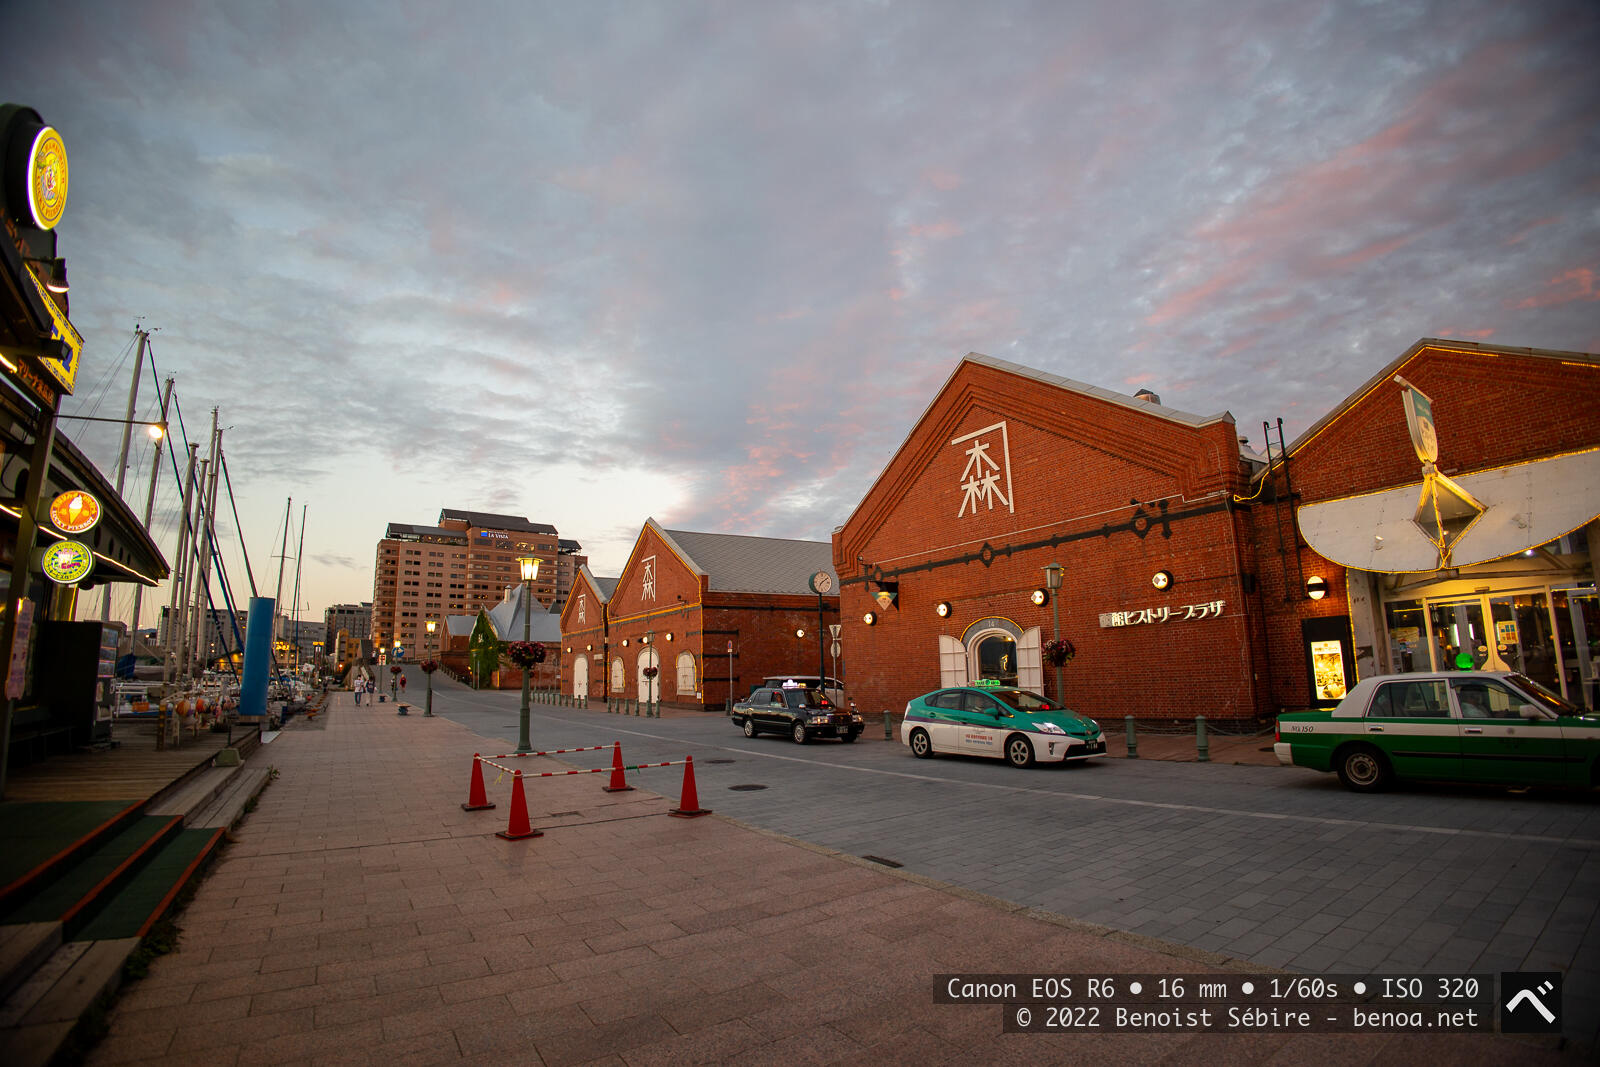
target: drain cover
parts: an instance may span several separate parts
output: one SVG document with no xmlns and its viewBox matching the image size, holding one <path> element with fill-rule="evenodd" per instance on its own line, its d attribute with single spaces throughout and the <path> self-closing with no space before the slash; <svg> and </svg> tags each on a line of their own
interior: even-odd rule
<svg viewBox="0 0 1600 1067">
<path fill-rule="evenodd" d="M 715 758 L 704 761 L 709 764 L 731 764 L 735 762 L 735 760 L 730 758 Z"/>
<path fill-rule="evenodd" d="M 733 791 L 757 791 L 766 789 L 767 786 L 760 784 L 740 784 L 727 787 Z"/>
<path fill-rule="evenodd" d="M 904 865 L 893 860 L 873 855 L 864 855 L 862 858 L 868 861 L 872 862 L 892 868 L 900 868 Z"/>
</svg>

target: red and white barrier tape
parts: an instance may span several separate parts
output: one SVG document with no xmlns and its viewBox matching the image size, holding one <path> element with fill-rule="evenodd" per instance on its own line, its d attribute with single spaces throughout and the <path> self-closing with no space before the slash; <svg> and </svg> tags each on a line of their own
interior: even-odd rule
<svg viewBox="0 0 1600 1067">
<path fill-rule="evenodd" d="M 493 758 L 478 756 L 481 763 L 494 767 L 504 773 L 516 775 L 520 773 L 524 778 L 565 776 L 579 774 L 608 773 L 616 769 L 611 767 L 571 770 L 556 772 L 525 772 L 493 762 Z M 688 761 L 668 761 L 668 762 L 633 765 L 623 764 L 623 770 L 636 770 L 683 765 Z"/>
<path fill-rule="evenodd" d="M 591 751 L 601 751 L 613 749 L 613 745 L 598 745 L 588 747 L 521 753 L 515 753 L 497 754 L 482 759 L 521 758 Z"/>
</svg>

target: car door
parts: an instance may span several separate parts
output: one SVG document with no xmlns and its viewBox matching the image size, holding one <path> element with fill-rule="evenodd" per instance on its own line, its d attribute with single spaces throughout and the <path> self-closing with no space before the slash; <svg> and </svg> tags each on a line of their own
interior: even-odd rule
<svg viewBox="0 0 1600 1067">
<path fill-rule="evenodd" d="M 1451 690 L 1460 714 L 1462 777 L 1468 780 L 1510 784 L 1569 784 L 1576 773 L 1568 766 L 1565 741 L 1560 723 L 1556 718 L 1522 718 L 1522 708 L 1535 702 L 1498 679 L 1468 674 L 1451 680 Z"/>
<path fill-rule="evenodd" d="M 1459 721 L 1454 715 L 1446 684 L 1443 679 L 1407 679 L 1384 683 L 1376 689 L 1356 737 L 1375 746 L 1383 753 L 1396 774 L 1402 777 L 1443 779 L 1457 777 L 1461 770 Z"/>
<path fill-rule="evenodd" d="M 1003 754 L 1004 739 L 1010 725 L 1010 712 L 987 694 L 966 689 L 962 694 L 961 720 L 956 733 L 956 751 L 966 754 L 1000 758 Z"/>
<path fill-rule="evenodd" d="M 947 689 L 936 694 L 925 701 L 929 717 L 926 726 L 933 749 L 940 752 L 959 752 L 958 732 L 962 716 L 963 691 L 959 689 Z"/>
</svg>

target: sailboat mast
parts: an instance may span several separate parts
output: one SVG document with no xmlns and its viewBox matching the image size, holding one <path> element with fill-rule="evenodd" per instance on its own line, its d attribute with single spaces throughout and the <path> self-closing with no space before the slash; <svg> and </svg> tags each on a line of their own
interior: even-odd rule
<svg viewBox="0 0 1600 1067">
<path fill-rule="evenodd" d="M 152 471 L 147 491 L 147 497 L 143 517 L 143 528 L 148 532 L 150 527 L 164 444 L 166 435 L 164 434 L 155 444 Z M 133 608 L 130 624 L 130 635 L 136 635 L 139 627 L 143 587 L 142 583 L 135 583 Z M 165 382 L 161 407 L 161 420 L 164 427 L 167 420 L 170 402 L 175 380 L 170 375 Z"/>
<path fill-rule="evenodd" d="M 203 520 L 201 528 L 203 543 L 199 564 L 200 581 L 196 590 L 195 603 L 196 616 L 199 621 L 195 629 L 193 644 L 194 654 L 193 663 L 202 670 L 209 658 L 207 654 L 207 633 L 216 633 L 215 620 L 210 609 L 211 565 L 214 549 L 215 527 L 214 511 L 217 481 L 218 455 L 220 450 L 221 430 L 218 425 L 218 408 L 212 407 L 212 430 L 207 469 L 209 480 L 202 490 L 200 497 Z"/>
<path fill-rule="evenodd" d="M 173 670 L 183 624 L 181 604 L 186 608 L 186 602 L 182 598 L 183 575 L 187 568 L 186 553 L 190 511 L 198 453 L 198 443 L 190 443 L 188 447 L 189 457 L 182 503 L 183 520 L 180 526 L 177 549 L 173 558 L 175 563 L 168 614 L 166 639 L 163 645 L 163 684 L 169 684 L 173 679 Z"/>
<path fill-rule="evenodd" d="M 292 495 L 286 503 L 283 538 L 279 557 L 280 562 L 274 602 L 273 639 L 275 657 L 277 643 L 281 638 L 281 628 L 279 621 L 282 617 L 281 598 L 287 543 L 287 536 L 289 531 L 292 500 Z"/>
<path fill-rule="evenodd" d="M 132 420 L 136 411 L 139 386 L 148 333 L 136 327 L 137 343 L 136 361 L 129 393 L 116 471 L 115 488 L 118 496 L 122 497 L 131 441 Z M 110 622 L 112 583 L 107 582 L 104 587 L 102 602 L 101 619 L 103 623 Z"/>
<path fill-rule="evenodd" d="M 303 505 L 301 528 L 297 550 L 297 563 L 294 586 L 293 629 L 293 635 L 296 663 L 299 663 L 300 638 L 299 601 L 306 513 L 307 505 Z"/>
</svg>

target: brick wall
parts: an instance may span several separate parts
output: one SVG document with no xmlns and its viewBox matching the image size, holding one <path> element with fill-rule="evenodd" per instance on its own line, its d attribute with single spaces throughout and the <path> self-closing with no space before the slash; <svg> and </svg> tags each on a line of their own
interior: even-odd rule
<svg viewBox="0 0 1600 1067">
<path fill-rule="evenodd" d="M 1232 419 L 1218 418 L 1200 425 L 1163 417 L 1159 408 L 1133 407 L 977 364 L 964 363 L 834 541 L 834 566 L 841 576 L 845 651 L 857 668 L 849 680 L 852 695 L 868 713 L 893 709 L 940 684 L 939 635 L 961 638 L 977 619 L 1004 616 L 1024 630 L 1038 625 L 1046 641 L 1054 635 L 1053 611 L 1029 600 L 1052 560 L 1064 566 L 1064 586 L 1058 597 L 1061 633 L 1077 644 L 1078 656 L 1063 669 L 1066 704 L 1099 718 L 1190 719 L 1197 713 L 1251 721 L 1258 713 L 1251 662 L 1259 642 L 1247 617 L 1241 531 L 1230 501 L 1247 483 Z M 973 510 L 964 485 L 973 441 L 950 442 L 1004 421 L 1005 439 L 986 434 L 1004 488 L 1004 447 L 1009 444 L 1011 501 Z M 1181 615 L 1220 600 L 1221 616 L 1102 628 L 1101 614 L 1150 608 Z M 899 604 L 883 611 L 870 599 L 877 586 L 861 577 L 866 573 L 899 583 Z M 1169 590 L 1155 590 L 1150 578 L 1161 569 L 1175 577 Z M 933 611 L 941 599 L 954 608 L 946 620 Z M 1046 689 L 1054 694 L 1053 669 L 1045 666 Z M 878 613 L 877 626 L 863 623 L 868 610 Z"/>
</svg>

